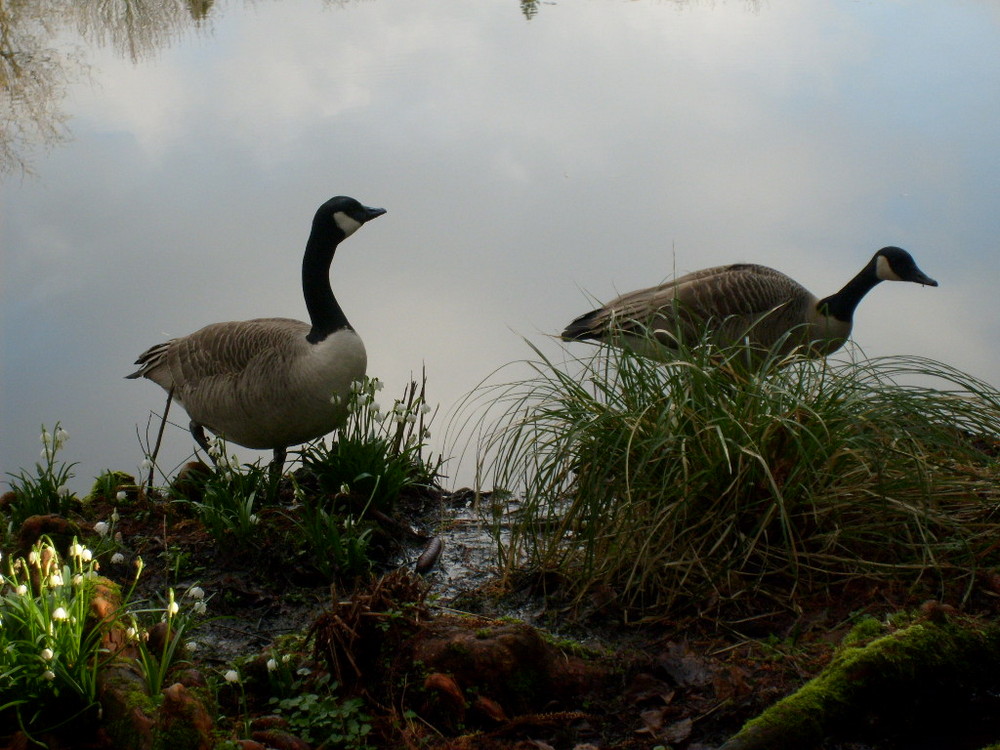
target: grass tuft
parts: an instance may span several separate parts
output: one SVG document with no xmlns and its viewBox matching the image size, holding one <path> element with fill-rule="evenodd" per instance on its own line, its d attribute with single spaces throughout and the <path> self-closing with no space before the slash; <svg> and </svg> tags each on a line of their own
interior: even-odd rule
<svg viewBox="0 0 1000 750">
<path fill-rule="evenodd" d="M 971 584 L 976 569 L 990 556 L 1000 520 L 996 515 L 996 441 L 1000 431 L 1000 393 L 988 384 L 942 363 L 920 357 L 890 357 L 833 362 L 780 354 L 781 342 L 769 353 L 701 344 L 679 348 L 673 360 L 660 363 L 618 347 L 602 346 L 591 356 L 555 363 L 534 347 L 533 375 L 517 382 L 482 386 L 471 402 L 488 401 L 500 412 L 492 422 L 480 416 L 482 477 L 522 499 L 513 515 L 501 498 L 492 509 L 503 567 L 555 573 L 576 600 L 597 589 L 610 594 L 622 608 L 656 618 L 687 604 L 703 610 L 760 594 L 793 606 L 796 594 L 854 576 L 904 576 L 914 583 L 931 574 L 940 582 Z M 509 537 L 499 533 L 509 523 Z"/>
</svg>

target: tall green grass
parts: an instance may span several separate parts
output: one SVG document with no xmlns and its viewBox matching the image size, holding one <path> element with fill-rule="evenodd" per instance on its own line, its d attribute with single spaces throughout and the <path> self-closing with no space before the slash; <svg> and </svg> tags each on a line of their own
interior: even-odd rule
<svg viewBox="0 0 1000 750">
<path fill-rule="evenodd" d="M 918 357 L 855 358 L 839 362 L 779 354 L 781 343 L 770 352 L 712 346 L 706 338 L 696 346 L 679 348 L 673 360 L 659 363 L 618 347 L 601 346 L 590 356 L 555 362 L 533 346 L 532 375 L 512 383 L 482 386 L 464 406 L 491 405 L 478 419 L 481 483 L 508 490 L 521 500 L 515 513 L 499 498 L 492 509 L 503 568 L 553 573 L 576 600 L 595 590 L 611 595 L 624 610 L 655 618 L 687 604 L 705 610 L 760 594 L 791 606 L 798 594 L 854 576 L 894 577 L 913 584 L 927 577 L 970 586 L 976 567 L 998 559 L 992 547 L 1000 529 L 996 489 L 997 463 L 990 451 L 1000 433 L 1000 393 L 990 385 L 945 364 Z"/>
</svg>

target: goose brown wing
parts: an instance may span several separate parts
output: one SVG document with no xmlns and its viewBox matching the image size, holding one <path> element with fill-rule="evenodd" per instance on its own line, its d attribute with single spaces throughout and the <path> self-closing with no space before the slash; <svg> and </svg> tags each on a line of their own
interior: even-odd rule
<svg viewBox="0 0 1000 750">
<path fill-rule="evenodd" d="M 807 290 L 787 276 L 768 267 L 752 264 L 734 264 L 699 270 L 657 286 L 639 290 L 622 295 L 601 308 L 579 317 L 569 325 L 562 337 L 568 339 L 600 338 L 613 332 L 640 334 L 649 327 L 671 331 L 679 329 L 682 334 L 690 335 L 710 320 L 726 321 L 726 329 L 750 326 L 762 316 L 779 307 L 811 296 Z"/>
<path fill-rule="evenodd" d="M 141 355 L 135 363 L 141 367 L 127 378 L 147 377 L 168 390 L 175 388 L 182 392 L 194 389 L 205 380 L 235 378 L 251 368 L 263 357 L 281 356 L 281 351 L 300 334 L 303 339 L 309 330 L 309 325 L 303 322 L 285 318 L 269 318 L 211 324 L 187 336 L 170 340 L 152 347 Z"/>
</svg>

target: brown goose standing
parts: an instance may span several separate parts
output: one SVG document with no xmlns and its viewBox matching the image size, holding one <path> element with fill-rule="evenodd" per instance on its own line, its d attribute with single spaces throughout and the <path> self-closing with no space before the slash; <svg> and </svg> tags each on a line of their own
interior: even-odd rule
<svg viewBox="0 0 1000 750">
<path fill-rule="evenodd" d="M 384 208 L 367 208 L 351 197 L 334 197 L 322 205 L 315 214 L 302 263 L 302 286 L 310 323 L 280 317 L 211 324 L 191 334 L 150 347 L 135 363 L 141 367 L 127 378 L 145 377 L 157 383 L 181 403 L 191 418 L 190 429 L 197 443 L 208 452 L 204 428 L 233 442 L 252 449 L 273 449 L 272 471 L 281 472 L 287 448 L 327 434 L 345 422 L 347 397 L 352 382 L 365 377 L 367 360 L 364 344 L 347 320 L 330 287 L 329 270 L 337 245 L 368 221 L 385 213 Z"/>
<path fill-rule="evenodd" d="M 876 252 L 869 263 L 836 294 L 819 299 L 791 278 L 771 268 L 753 264 L 736 264 L 700 270 L 680 277 L 665 284 L 624 294 L 603 306 L 574 319 L 560 335 L 566 341 L 596 340 L 623 345 L 660 358 L 668 357 L 677 335 L 695 344 L 706 326 L 714 327 L 710 336 L 720 345 L 732 344 L 747 339 L 756 348 L 769 350 L 781 341 L 780 353 L 786 353 L 803 344 L 811 356 L 825 356 L 840 348 L 851 333 L 854 311 L 863 297 L 882 280 L 908 281 L 930 286 L 939 285 L 919 269 L 910 254 L 899 247 L 886 247 Z M 648 335 L 655 337 L 657 352 L 648 351 Z"/>
</svg>

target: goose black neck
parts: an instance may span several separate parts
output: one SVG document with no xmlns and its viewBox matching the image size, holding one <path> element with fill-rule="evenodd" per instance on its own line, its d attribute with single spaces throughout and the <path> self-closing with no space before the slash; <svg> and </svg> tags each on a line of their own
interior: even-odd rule
<svg viewBox="0 0 1000 750">
<path fill-rule="evenodd" d="M 334 332 L 351 327 L 331 288 L 329 277 L 330 266 L 340 238 L 331 236 L 327 233 L 319 232 L 314 228 L 307 243 L 302 266 L 302 279 L 303 293 L 312 327 L 306 339 L 311 343 L 318 343 Z"/>
<path fill-rule="evenodd" d="M 843 322 L 851 322 L 856 308 L 865 295 L 881 281 L 876 274 L 874 260 L 860 272 L 838 292 L 821 300 L 817 308 Z"/>
</svg>

